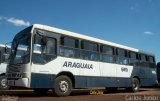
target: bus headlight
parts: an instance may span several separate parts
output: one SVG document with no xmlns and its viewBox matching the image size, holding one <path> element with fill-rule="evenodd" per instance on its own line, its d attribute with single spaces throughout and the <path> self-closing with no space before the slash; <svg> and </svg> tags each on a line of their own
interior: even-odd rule
<svg viewBox="0 0 160 101">
<path fill-rule="evenodd" d="M 27 73 L 22 73 L 21 76 L 21 78 L 27 78 Z"/>
<path fill-rule="evenodd" d="M 157 74 L 156 71 L 152 70 L 152 74 Z"/>
</svg>

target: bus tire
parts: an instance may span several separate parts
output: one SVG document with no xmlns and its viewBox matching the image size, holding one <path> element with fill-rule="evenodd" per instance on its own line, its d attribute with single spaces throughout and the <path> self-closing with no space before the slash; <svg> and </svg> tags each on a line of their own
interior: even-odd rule
<svg viewBox="0 0 160 101">
<path fill-rule="evenodd" d="M 6 90 L 10 88 L 7 83 L 7 80 L 5 76 L 3 75 L 4 76 L 0 76 L 0 89 L 2 90 Z"/>
<path fill-rule="evenodd" d="M 67 76 L 63 75 L 59 76 L 55 79 L 55 86 L 54 91 L 55 95 L 60 97 L 61 96 L 67 96 L 71 93 L 72 89 L 72 83 L 71 79 Z"/>
<path fill-rule="evenodd" d="M 132 78 L 132 85 L 129 89 L 128 87 L 128 91 L 133 92 L 138 92 L 140 87 L 140 82 L 138 78 Z"/>
</svg>

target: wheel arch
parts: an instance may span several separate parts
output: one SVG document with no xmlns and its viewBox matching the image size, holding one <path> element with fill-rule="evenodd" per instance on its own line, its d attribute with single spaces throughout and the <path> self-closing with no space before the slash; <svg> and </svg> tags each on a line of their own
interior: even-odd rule
<svg viewBox="0 0 160 101">
<path fill-rule="evenodd" d="M 75 79 L 74 75 L 70 72 L 66 71 L 63 71 L 61 72 L 56 75 L 56 78 L 62 75 L 68 76 L 71 80 L 72 82 L 72 86 L 75 87 Z"/>
<path fill-rule="evenodd" d="M 141 81 L 139 77 L 140 76 L 134 76 L 131 78 L 136 78 L 140 81 L 138 82 L 141 83 Z"/>
</svg>

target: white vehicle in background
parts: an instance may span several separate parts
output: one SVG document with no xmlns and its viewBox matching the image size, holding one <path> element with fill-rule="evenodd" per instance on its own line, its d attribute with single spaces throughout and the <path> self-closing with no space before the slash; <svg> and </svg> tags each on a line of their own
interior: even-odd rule
<svg viewBox="0 0 160 101">
<path fill-rule="evenodd" d="M 6 90 L 10 88 L 11 87 L 7 84 L 6 71 L 7 65 L 9 60 L 9 56 L 11 51 L 11 46 L 10 45 L 6 45 L 0 44 L 0 89 L 2 90 Z M 17 56 L 18 57 L 20 53 L 21 54 L 25 53 L 24 52 L 24 49 L 18 49 L 18 50 L 19 54 L 18 53 Z"/>
<path fill-rule="evenodd" d="M 4 89 L 2 90 L 7 89 L 9 89 L 9 86 L 7 84 L 7 80 L 5 75 L 6 73 L 6 69 L 9 55 L 9 51 L 6 51 L 6 46 L 1 44 L 0 45 L 0 89 Z M 10 47 L 7 49 L 10 50 Z"/>
</svg>

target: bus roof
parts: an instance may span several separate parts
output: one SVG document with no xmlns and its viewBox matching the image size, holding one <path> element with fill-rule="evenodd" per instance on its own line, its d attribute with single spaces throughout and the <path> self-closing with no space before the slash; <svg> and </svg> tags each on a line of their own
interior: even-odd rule
<svg viewBox="0 0 160 101">
<path fill-rule="evenodd" d="M 104 44 L 115 47 L 124 49 L 132 51 L 137 52 L 144 54 L 146 54 L 154 56 L 155 55 L 149 52 L 142 51 L 138 49 L 126 46 L 111 42 L 96 38 L 85 35 L 84 35 L 77 33 L 61 29 L 45 25 L 39 24 L 33 24 L 33 28 L 37 28 L 53 32 L 58 33 L 65 35 L 68 35 L 69 36 L 78 38 L 87 40 L 92 41 L 98 43 Z"/>
</svg>

